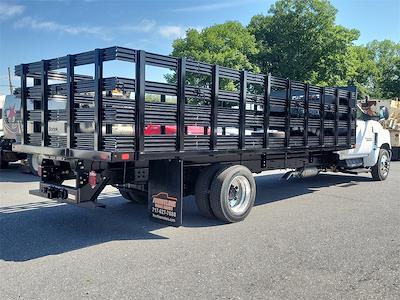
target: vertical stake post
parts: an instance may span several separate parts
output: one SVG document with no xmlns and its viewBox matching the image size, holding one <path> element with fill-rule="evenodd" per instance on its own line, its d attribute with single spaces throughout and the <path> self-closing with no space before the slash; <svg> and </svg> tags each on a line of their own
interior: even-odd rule
<svg viewBox="0 0 400 300">
<path fill-rule="evenodd" d="M 307 84 L 305 85 L 304 98 L 304 145 L 307 149 L 309 147 L 308 142 L 308 136 L 309 118 L 309 84 Z"/>
<path fill-rule="evenodd" d="M 95 69 L 94 90 L 95 94 L 94 95 L 94 102 L 95 106 L 94 117 L 95 126 L 94 139 L 94 151 L 101 151 L 103 147 L 102 142 L 102 126 L 103 120 L 102 116 L 103 104 L 103 99 L 102 95 L 103 87 L 102 80 L 103 82 L 103 53 L 102 49 L 95 49 Z"/>
<path fill-rule="evenodd" d="M 42 136 L 41 142 L 41 146 L 43 147 L 47 146 L 49 142 L 48 133 L 48 65 L 46 60 L 42 60 L 41 65 L 41 138 Z"/>
<path fill-rule="evenodd" d="M 286 87 L 287 87 L 286 94 L 286 113 L 285 132 L 285 146 L 286 148 L 290 148 L 290 132 L 291 112 L 291 83 L 290 79 L 287 79 L 287 82 Z"/>
<path fill-rule="evenodd" d="M 217 133 L 218 119 L 217 121 L 218 115 L 218 107 L 219 85 L 219 67 L 218 65 L 214 65 L 212 71 L 212 85 L 211 106 L 211 114 L 210 118 L 211 128 L 210 145 L 211 150 L 216 150 L 217 146 Z"/>
<path fill-rule="evenodd" d="M 340 104 L 339 97 L 339 92 L 338 88 L 335 88 L 335 146 L 337 147 L 339 144 L 338 138 L 339 134 L 339 102 Z"/>
<path fill-rule="evenodd" d="M 26 75 L 27 71 L 27 67 L 25 64 L 21 64 L 21 117 L 22 123 L 21 144 L 23 145 L 28 143 L 27 122 L 28 115 L 27 108 L 27 77 Z"/>
<path fill-rule="evenodd" d="M 352 93 L 350 90 L 347 94 L 347 125 L 348 129 L 347 134 L 347 145 L 350 149 L 351 145 L 351 141 L 352 127 L 352 109 L 351 105 L 352 97 Z"/>
<path fill-rule="evenodd" d="M 144 142 L 145 112 L 145 75 L 146 53 L 142 50 L 138 50 L 136 54 L 136 74 L 135 81 L 136 85 L 135 94 L 135 141 L 136 159 L 139 159 L 139 155 L 144 151 Z"/>
<path fill-rule="evenodd" d="M 324 140 L 325 132 L 324 134 L 325 126 L 324 128 L 325 118 L 325 101 L 326 89 L 324 86 L 320 94 L 320 112 L 321 116 L 320 129 L 320 146 L 323 147 L 324 147 Z"/>
<path fill-rule="evenodd" d="M 74 124 L 75 120 L 74 116 L 75 112 L 75 108 L 74 99 L 75 101 L 74 92 L 74 65 L 75 57 L 72 55 L 68 55 L 67 58 L 67 101 L 66 105 L 67 123 L 67 148 L 74 148 L 74 128 L 75 130 Z"/>
<path fill-rule="evenodd" d="M 271 88 L 271 73 L 267 73 L 269 74 L 264 78 L 264 118 L 263 122 L 264 128 L 264 148 L 267 149 L 269 148 L 269 130 L 270 108 Z"/>
<path fill-rule="evenodd" d="M 177 76 L 178 74 L 177 83 L 177 133 L 176 150 L 180 152 L 184 150 L 184 146 L 185 126 L 184 122 L 185 106 L 185 92 L 186 70 L 186 58 L 181 58 L 178 62 L 178 69 Z"/>
<path fill-rule="evenodd" d="M 247 71 L 241 71 L 240 76 L 240 87 L 239 108 L 239 149 L 245 149 L 245 131 L 246 125 L 245 127 L 246 117 L 246 105 L 247 83 Z"/>
</svg>

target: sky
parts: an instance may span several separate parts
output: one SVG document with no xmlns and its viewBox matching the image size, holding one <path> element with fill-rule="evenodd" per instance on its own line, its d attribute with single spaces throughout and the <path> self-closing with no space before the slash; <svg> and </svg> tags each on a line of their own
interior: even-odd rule
<svg viewBox="0 0 400 300">
<path fill-rule="evenodd" d="M 174 39 L 184 36 L 188 27 L 200 30 L 205 27 L 230 20 L 240 21 L 243 25 L 247 25 L 254 14 L 266 14 L 273 0 L 163 0 L 28 0 L 0 0 L 0 93 L 9 94 L 7 68 L 11 67 L 13 72 L 14 65 L 52 58 L 115 45 L 169 55 L 172 49 L 171 45 Z M 361 35 L 356 44 L 364 44 L 375 39 L 379 40 L 390 39 L 400 43 L 400 0 L 332 0 L 331 2 L 338 10 L 336 23 L 346 27 L 358 29 Z M 12 77 L 13 83 L 18 86 L 18 78 Z"/>
</svg>

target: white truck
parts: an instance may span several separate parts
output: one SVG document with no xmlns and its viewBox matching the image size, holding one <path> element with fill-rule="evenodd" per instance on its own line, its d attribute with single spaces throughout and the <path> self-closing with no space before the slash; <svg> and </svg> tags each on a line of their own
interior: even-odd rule
<svg viewBox="0 0 400 300">
<path fill-rule="evenodd" d="M 379 123 L 356 106 L 357 91 L 351 88 L 320 87 L 270 74 L 257 74 L 244 70 L 237 70 L 184 58 L 179 58 L 115 46 L 16 66 L 15 73 L 21 80 L 21 87 L 15 91 L 21 102 L 22 141 L 12 144 L 12 149 L 17 152 L 42 155 L 39 170 L 41 178 L 38 189 L 29 192 L 35 195 L 77 205 L 98 205 L 97 197 L 108 184 L 117 187 L 124 198 L 134 202 L 148 203 L 149 215 L 156 220 L 177 226 L 182 224 L 184 196 L 195 195 L 196 204 L 203 215 L 227 222 L 239 222 L 247 217 L 255 201 L 256 187 L 253 173 L 277 169 L 292 169 L 286 176 L 308 177 L 330 170 L 346 173 L 370 172 L 374 180 L 382 181 L 388 177 L 392 152 L 389 133 Z M 132 64 L 136 70 L 126 78 L 103 76 L 103 63 L 111 60 L 123 60 Z M 146 65 L 172 69 L 176 72 L 176 80 L 173 84 L 146 80 Z M 94 67 L 94 78 L 75 74 L 76 66 Z M 237 81 L 237 91 L 226 91 L 220 80 Z M 65 130 L 52 130 L 53 121 L 65 125 Z M 133 129 L 125 134 L 115 129 L 122 125 Z M 27 78 L 40 79 L 37 85 L 27 86 Z M 134 94 L 134 97 L 122 98 L 112 94 L 115 89 L 123 95 Z M 157 95 L 157 101 L 146 101 L 146 95 Z M 177 101 L 165 101 L 166 96 L 172 96 Z M 65 104 L 62 108 L 52 106 L 56 102 Z M 90 128 L 81 128 L 85 123 L 91 123 Z M 202 83 L 204 77 L 208 78 L 207 84 Z M 67 73 L 59 72 L 64 67 Z"/>
<path fill-rule="evenodd" d="M 358 104 L 357 106 L 357 114 L 356 143 L 352 149 L 338 151 L 339 159 L 345 163 L 346 172 L 354 173 L 370 171 L 374 179 L 379 180 L 384 180 L 388 176 L 391 154 L 390 132 L 382 127 L 378 121 L 378 117 L 368 115 Z M 0 168 L 6 168 L 9 162 L 28 159 L 25 164 L 33 175 L 37 173 L 39 164 L 40 156 L 35 154 L 25 155 L 21 153 L 14 152 L 10 149 L 12 144 L 20 133 L 20 99 L 10 95 L 8 96 L 0 95 L 0 102 Z"/>
<path fill-rule="evenodd" d="M 10 162 L 14 162 L 20 160 L 23 162 L 26 170 L 33 174 L 37 174 L 39 163 L 39 155 L 35 154 L 26 154 L 12 151 L 12 144 L 18 140 L 21 132 L 20 107 L 20 99 L 12 95 L 1 95 L 0 98 L 0 169 L 6 168 Z"/>
<path fill-rule="evenodd" d="M 390 134 L 388 130 L 384 129 L 378 121 L 380 117 L 371 116 L 365 113 L 363 109 L 357 104 L 356 146 L 353 149 L 338 151 L 339 157 L 340 160 L 345 161 L 348 166 L 364 168 L 371 171 L 372 177 L 376 180 L 384 180 L 387 178 L 389 171 L 391 155 L 392 155 L 391 149 Z M 353 172 L 357 170 L 353 168 Z"/>
</svg>

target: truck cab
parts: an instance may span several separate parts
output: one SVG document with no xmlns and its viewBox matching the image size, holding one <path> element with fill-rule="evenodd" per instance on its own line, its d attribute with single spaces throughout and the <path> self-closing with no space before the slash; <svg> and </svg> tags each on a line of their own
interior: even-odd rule
<svg viewBox="0 0 400 300">
<path fill-rule="evenodd" d="M 14 162 L 20 160 L 25 160 L 28 156 L 25 154 L 12 151 L 12 144 L 18 139 L 18 135 L 20 135 L 21 130 L 20 109 L 21 103 L 19 98 L 17 98 L 13 95 L 8 95 L 4 96 L 1 96 L 0 101 L 0 168 L 6 168 L 10 162 Z"/>
<path fill-rule="evenodd" d="M 357 167 L 370 168 L 374 179 L 383 180 L 388 176 L 391 154 L 390 133 L 381 125 L 379 116 L 371 115 L 368 114 L 357 104 L 356 139 L 356 143 L 352 149 L 338 151 L 339 160 L 345 162 L 349 168 Z"/>
</svg>

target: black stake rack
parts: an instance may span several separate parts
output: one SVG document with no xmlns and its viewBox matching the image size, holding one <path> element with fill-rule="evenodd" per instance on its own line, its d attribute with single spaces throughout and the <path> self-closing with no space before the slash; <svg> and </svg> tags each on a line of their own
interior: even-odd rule
<svg viewBox="0 0 400 300">
<path fill-rule="evenodd" d="M 331 151 L 351 148 L 355 141 L 355 111 L 356 93 L 344 89 L 315 86 L 283 78 L 237 70 L 184 58 L 179 58 L 119 47 L 112 47 L 16 66 L 15 75 L 20 76 L 21 86 L 15 93 L 21 100 L 22 131 L 20 144 L 13 145 L 15 151 L 97 160 L 120 161 L 123 155 L 131 160 L 177 158 L 204 155 L 221 155 L 235 153 L 273 153 L 311 151 Z M 121 60 L 132 64 L 132 78 L 103 77 L 103 63 L 112 60 Z M 146 66 L 154 66 L 173 70 L 174 78 L 171 83 L 155 82 L 146 80 Z M 94 76 L 75 74 L 75 68 L 83 65 L 94 65 Z M 50 132 L 49 122 L 65 122 L 66 132 Z M 65 109 L 49 109 L 49 100 L 65 101 Z M 147 101 L 147 94 L 160 95 L 160 101 Z M 224 82 L 233 82 L 237 89 L 225 90 Z M 27 87 L 27 78 L 34 78 L 35 85 Z M 160 127 L 160 132 L 150 133 L 151 126 Z M 117 127 L 131 129 L 128 133 L 118 132 Z M 206 84 L 195 78 L 210 78 Z M 172 96 L 175 101 L 165 102 L 166 96 Z M 114 91 L 121 93 L 126 97 L 115 96 Z M 195 134 L 191 133 L 190 127 L 197 129 Z M 28 103 L 33 103 L 33 107 L 28 108 Z M 89 130 L 81 130 L 87 125 Z M 63 83 L 50 83 L 55 80 Z"/>
</svg>

